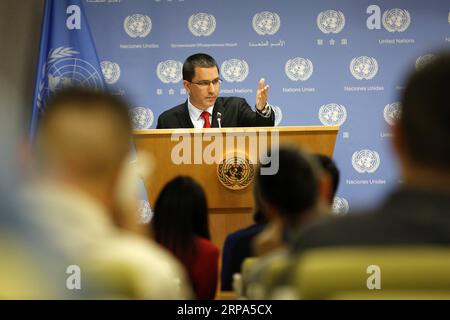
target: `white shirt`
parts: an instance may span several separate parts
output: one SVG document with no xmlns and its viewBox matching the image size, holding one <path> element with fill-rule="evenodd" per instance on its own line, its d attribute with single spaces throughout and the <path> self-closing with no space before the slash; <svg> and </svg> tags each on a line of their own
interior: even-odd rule
<svg viewBox="0 0 450 320">
<path fill-rule="evenodd" d="M 214 106 L 214 105 L 211 106 L 204 110 L 199 109 L 196 107 L 191 103 L 189 97 L 188 100 L 188 109 L 190 117 L 191 120 L 194 126 L 194 128 L 203 128 L 204 124 L 204 118 L 200 115 L 205 111 L 209 112 L 210 116 L 209 117 L 210 123 L 212 126 L 212 114 Z"/>
</svg>

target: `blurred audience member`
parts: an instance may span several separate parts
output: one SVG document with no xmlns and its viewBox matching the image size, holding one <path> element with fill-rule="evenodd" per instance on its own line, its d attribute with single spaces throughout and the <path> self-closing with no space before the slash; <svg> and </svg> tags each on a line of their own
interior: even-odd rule
<svg viewBox="0 0 450 320">
<path fill-rule="evenodd" d="M 0 77 L 0 144 L 1 148 L 0 167 L 0 299 L 45 299 L 66 298 L 65 292 L 62 288 L 66 278 L 65 269 L 66 264 L 60 251 L 56 250 L 47 239 L 45 230 L 41 229 L 28 215 L 21 203 L 20 194 L 23 182 L 18 165 L 18 145 L 20 129 L 20 118 L 19 114 L 21 97 L 21 92 L 10 85 L 10 80 Z"/>
<path fill-rule="evenodd" d="M 193 289 L 198 299 L 214 299 L 217 287 L 219 250 L 210 240 L 207 204 L 206 196 L 201 186 L 191 178 L 180 176 L 167 183 L 160 193 L 155 204 L 152 223 L 153 233 L 156 241 L 172 252 L 182 263 L 188 271 Z"/>
<path fill-rule="evenodd" d="M 300 150 L 286 148 L 282 148 L 278 151 L 279 163 L 279 169 L 277 173 L 273 175 L 267 175 L 257 174 L 255 181 L 255 192 L 261 203 L 261 209 L 265 216 L 269 222 L 262 232 L 255 238 L 254 245 L 254 251 L 256 255 L 260 256 L 285 246 L 296 232 L 300 228 L 319 214 L 319 178 L 322 172 L 314 157 Z"/>
<path fill-rule="evenodd" d="M 257 172 L 254 189 L 261 205 L 261 209 L 269 221 L 267 225 L 261 233 L 257 235 L 254 241 L 254 251 L 259 258 L 243 281 L 246 289 L 244 294 L 253 299 L 260 299 L 271 298 L 271 294 L 264 284 L 265 276 L 272 266 L 280 261 L 285 260 L 289 257 L 287 247 L 299 230 L 316 218 L 320 213 L 319 194 L 321 169 L 315 157 L 297 149 L 283 147 L 272 152 L 272 158 L 278 155 L 279 169 L 275 175 L 262 175 L 261 166 Z"/>
<path fill-rule="evenodd" d="M 35 147 L 36 165 L 36 175 L 32 184 L 27 188 L 26 195 L 27 203 L 34 216 L 47 229 L 53 243 L 66 253 L 68 262 L 80 269 L 83 285 L 80 289 L 90 298 L 180 299 L 190 297 L 190 292 L 181 265 L 160 247 L 149 240 L 119 228 L 130 214 L 137 217 L 134 211 L 137 200 L 131 196 L 124 197 L 122 193 L 131 180 L 136 179 L 128 164 L 131 134 L 131 127 L 127 105 L 118 98 L 105 93 L 79 88 L 68 88 L 58 92 L 49 100 L 40 124 Z"/>
<path fill-rule="evenodd" d="M 450 90 L 450 54 L 445 54 L 413 74 L 409 78 L 401 100 L 402 109 L 400 119 L 392 128 L 393 135 L 392 144 L 400 163 L 402 185 L 390 195 L 380 207 L 370 211 L 327 220 L 313 225 L 300 234 L 293 248 L 296 253 L 312 247 L 329 246 L 372 245 L 412 245 L 425 244 L 446 245 L 450 244 L 450 120 L 450 103 L 447 95 Z"/>
<path fill-rule="evenodd" d="M 257 205 L 256 211 L 253 216 L 254 224 L 230 234 L 226 237 L 223 248 L 221 272 L 221 291 L 228 291 L 232 290 L 233 276 L 236 273 L 240 273 L 241 269 L 242 263 L 246 258 L 254 256 L 251 246 L 253 240 L 264 228 L 267 223 L 267 220 Z"/>
</svg>

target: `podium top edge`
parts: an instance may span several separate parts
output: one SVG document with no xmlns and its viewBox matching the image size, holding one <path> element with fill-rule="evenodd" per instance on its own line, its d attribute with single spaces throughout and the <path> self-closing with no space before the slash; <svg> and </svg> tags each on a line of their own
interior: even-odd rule
<svg viewBox="0 0 450 320">
<path fill-rule="evenodd" d="M 228 133 L 232 132 L 239 133 L 258 132 L 263 131 L 291 132 L 314 132 L 312 131 L 322 132 L 326 131 L 338 133 L 340 126 L 282 126 L 280 127 L 250 127 L 228 128 L 219 128 L 197 129 L 158 129 L 136 130 L 132 133 L 136 136 L 145 135 L 151 134 L 154 135 L 162 134 L 160 135 L 178 133 L 176 134 L 207 133 Z"/>
</svg>

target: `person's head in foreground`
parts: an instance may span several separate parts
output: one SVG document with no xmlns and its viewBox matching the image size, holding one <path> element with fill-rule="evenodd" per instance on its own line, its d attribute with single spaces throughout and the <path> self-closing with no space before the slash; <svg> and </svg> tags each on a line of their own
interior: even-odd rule
<svg viewBox="0 0 450 320">
<path fill-rule="evenodd" d="M 104 92 L 93 91 L 85 88 L 72 87 L 64 89 L 54 94 L 49 100 L 41 120 L 35 148 L 37 155 L 37 170 L 42 180 L 58 183 L 83 192 L 100 203 L 110 212 L 114 214 L 115 219 L 119 219 L 119 211 L 127 210 L 123 207 L 129 205 L 129 210 L 133 210 L 131 201 L 127 204 L 123 203 L 124 196 L 119 194 L 123 191 L 125 175 L 127 173 L 132 129 L 127 105 L 119 98 Z"/>
<path fill-rule="evenodd" d="M 433 190 L 439 190 L 450 192 L 450 124 L 450 101 L 448 97 L 450 90 L 450 54 L 446 53 L 412 74 L 407 83 L 401 101 L 401 115 L 399 120 L 393 127 L 393 144 L 400 163 L 401 174 L 406 186 L 411 187 L 421 187 Z"/>
<path fill-rule="evenodd" d="M 263 212 L 269 221 L 279 219 L 284 227 L 285 231 L 293 229 L 307 221 L 316 214 L 318 196 L 319 194 L 319 183 L 318 178 L 321 172 L 320 166 L 316 163 L 314 157 L 301 150 L 293 148 L 283 147 L 277 150 L 272 150 L 271 157 L 278 157 L 279 161 L 279 169 L 274 175 L 267 175 L 261 174 L 261 168 L 271 164 L 262 165 L 257 172 L 255 183 L 255 194 Z"/>
</svg>

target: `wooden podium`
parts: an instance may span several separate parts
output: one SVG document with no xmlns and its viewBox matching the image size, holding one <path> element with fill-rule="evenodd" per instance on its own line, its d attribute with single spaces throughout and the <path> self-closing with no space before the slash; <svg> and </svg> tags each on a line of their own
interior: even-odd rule
<svg viewBox="0 0 450 320">
<path fill-rule="evenodd" d="M 218 174 L 218 164 L 226 155 L 235 154 L 242 160 L 244 156 L 251 157 L 254 153 L 255 141 L 259 142 L 256 163 L 259 158 L 259 153 L 264 152 L 264 145 L 270 148 L 271 144 L 288 145 L 301 147 L 312 152 L 332 156 L 339 127 L 329 126 L 309 126 L 307 127 L 278 127 L 187 129 L 156 129 L 137 131 L 133 134 L 139 158 L 139 153 L 146 152 L 151 154 L 155 163 L 154 171 L 145 183 L 150 203 L 154 204 L 160 191 L 167 182 L 178 175 L 189 175 L 201 184 L 207 195 L 209 211 L 209 218 L 212 241 L 221 249 L 227 234 L 236 230 L 252 224 L 253 200 L 253 183 L 247 178 L 252 176 L 247 170 L 241 175 L 251 183 L 241 190 L 231 190 L 229 185 L 222 183 Z M 221 145 L 223 150 L 222 154 L 205 152 L 211 149 L 214 141 L 216 147 Z M 203 154 L 210 154 L 216 157 L 217 161 L 213 163 L 204 158 Z M 228 144 L 232 139 L 234 143 Z"/>
</svg>

